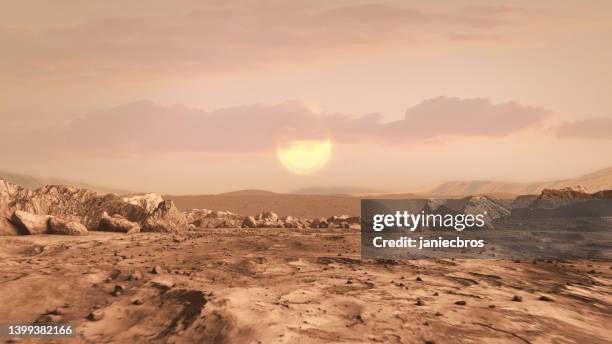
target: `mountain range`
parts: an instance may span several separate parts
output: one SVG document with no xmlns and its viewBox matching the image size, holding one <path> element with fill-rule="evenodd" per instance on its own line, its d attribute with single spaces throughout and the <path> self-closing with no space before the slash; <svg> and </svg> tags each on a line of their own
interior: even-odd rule
<svg viewBox="0 0 612 344">
<path fill-rule="evenodd" d="M 586 187 L 590 192 L 594 192 L 612 188 L 612 166 L 595 172 L 569 179 L 530 183 L 510 182 L 483 180 L 453 181 L 445 182 L 434 187 L 418 193 L 435 196 L 455 196 L 481 194 L 495 194 L 514 195 L 539 194 L 544 188 L 553 189 L 557 189 L 579 185 Z"/>
<path fill-rule="evenodd" d="M 360 187 L 343 186 L 335 187 L 309 187 L 296 190 L 286 194 L 254 189 L 233 191 L 219 194 L 199 195 L 177 195 L 168 197 L 176 199 L 178 204 L 185 203 L 184 207 L 197 206 L 199 200 L 223 199 L 229 201 L 234 201 L 238 198 L 261 198 L 278 198 L 278 196 L 285 195 L 292 199 L 301 199 L 293 196 L 334 196 L 338 198 L 348 197 L 389 198 L 409 198 L 435 196 L 440 197 L 457 197 L 480 194 L 492 195 L 502 198 L 512 198 L 518 195 L 537 194 L 546 188 L 557 189 L 579 185 L 583 186 L 591 192 L 612 189 L 612 165 L 610 167 L 577 177 L 568 179 L 528 183 L 485 180 L 448 181 L 431 187 L 412 192 L 401 192 L 393 193 Z M 36 177 L 31 175 L 5 172 L 0 172 L 0 178 L 21 186 L 32 189 L 51 184 L 60 184 L 86 188 L 105 193 L 109 192 L 128 195 L 129 191 L 69 180 L 54 178 Z M 350 208 L 354 207 L 354 201 L 350 201 Z M 227 203 L 223 201 L 219 205 Z"/>
</svg>

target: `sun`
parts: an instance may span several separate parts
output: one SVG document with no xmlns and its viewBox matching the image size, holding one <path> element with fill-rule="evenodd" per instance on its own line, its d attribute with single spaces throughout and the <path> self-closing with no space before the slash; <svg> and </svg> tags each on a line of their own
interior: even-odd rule
<svg viewBox="0 0 612 344">
<path fill-rule="evenodd" d="M 290 171 L 299 175 L 305 175 L 313 173 L 324 167 L 331 154 L 331 150 L 332 144 L 330 139 L 325 140 L 293 140 L 284 145 L 279 145 L 276 151 L 279 161 Z"/>
</svg>

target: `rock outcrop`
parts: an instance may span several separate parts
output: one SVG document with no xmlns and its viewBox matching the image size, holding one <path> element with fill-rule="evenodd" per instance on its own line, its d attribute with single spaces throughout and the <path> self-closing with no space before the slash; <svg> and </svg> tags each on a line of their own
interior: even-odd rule
<svg viewBox="0 0 612 344">
<path fill-rule="evenodd" d="M 587 200 L 612 198 L 612 191 L 610 190 L 605 190 L 590 194 L 586 188 L 578 185 L 573 187 L 568 187 L 560 189 L 543 189 L 539 195 L 528 195 L 518 196 L 512 203 L 512 209 L 530 209 L 534 210 L 539 209 L 549 210 L 558 208 Z M 611 197 L 606 197 L 609 193 Z"/>
<path fill-rule="evenodd" d="M 37 215 L 47 215 L 56 216 L 67 220 L 80 222 L 88 228 L 96 229 L 103 214 L 105 212 L 112 215 L 118 214 L 131 221 L 141 222 L 150 214 L 141 206 L 124 202 L 121 197 L 115 194 L 100 195 L 90 190 L 60 185 L 50 185 L 34 190 L 20 188 L 10 196 L 9 208 L 28 212 Z"/>
<path fill-rule="evenodd" d="M 147 194 L 131 196 L 123 197 L 122 200 L 129 204 L 136 205 L 140 206 L 145 209 L 147 213 L 151 213 L 157 208 L 160 203 L 164 201 L 161 195 L 153 193 L 147 193 Z"/>
<path fill-rule="evenodd" d="M 592 197 L 584 187 L 580 186 L 576 186 L 574 187 L 570 187 L 559 189 L 544 189 L 541 193 L 529 206 L 530 208 L 549 209 L 554 209 L 574 202 L 578 200 L 590 199 Z"/>
<path fill-rule="evenodd" d="M 10 221 L 0 220 L 0 233 L 10 234 L 12 230 L 10 223 L 16 227 L 23 234 L 36 234 L 43 233 L 48 229 L 41 223 L 52 217 L 56 217 L 68 223 L 72 222 L 81 224 L 91 230 L 100 229 L 134 233 L 146 224 L 149 230 L 174 232 L 185 229 L 187 223 L 183 214 L 169 201 L 163 201 L 158 194 L 148 194 L 126 197 L 113 194 L 102 195 L 90 190 L 60 185 L 53 185 L 45 186 L 35 190 L 29 190 L 4 181 L 0 180 L 0 219 L 18 210 L 17 215 L 12 216 Z M 61 230 L 70 231 L 76 230 L 76 225 L 71 224 L 69 229 L 64 228 Z"/>
<path fill-rule="evenodd" d="M 463 199 L 467 202 L 462 209 L 462 213 L 467 214 L 471 214 L 475 215 L 479 214 L 483 214 L 485 219 L 485 223 L 490 224 L 493 220 L 510 215 L 511 211 L 499 202 L 491 197 L 485 196 L 472 196 Z"/>
</svg>

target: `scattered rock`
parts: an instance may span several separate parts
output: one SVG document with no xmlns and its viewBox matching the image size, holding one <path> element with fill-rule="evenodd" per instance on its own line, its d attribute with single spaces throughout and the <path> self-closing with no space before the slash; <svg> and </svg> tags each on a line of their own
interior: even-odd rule
<svg viewBox="0 0 612 344">
<path fill-rule="evenodd" d="M 130 280 L 141 280 L 143 277 L 142 273 L 139 271 L 135 271 L 131 273 L 128 278 Z"/>
<path fill-rule="evenodd" d="M 460 301 L 456 301 L 455 304 L 456 305 L 460 305 L 462 306 L 467 304 L 466 301 L 462 300 L 458 300 Z"/>
<path fill-rule="evenodd" d="M 278 220 L 278 215 L 273 212 L 267 211 L 266 212 L 262 212 L 258 214 L 257 213 L 256 220 L 262 221 L 277 222 Z"/>
<path fill-rule="evenodd" d="M 420 306 L 424 306 L 425 304 L 425 302 L 423 300 L 419 299 L 417 299 L 415 305 Z"/>
<path fill-rule="evenodd" d="M 87 319 L 91 321 L 97 321 L 101 320 L 104 316 L 104 312 L 102 310 L 98 309 L 96 309 L 88 314 Z"/>
<path fill-rule="evenodd" d="M 244 218 L 244 219 L 241 226 L 243 228 L 255 228 L 257 227 L 257 223 L 254 217 L 250 216 L 248 216 Z"/>
<path fill-rule="evenodd" d="M 59 307 L 57 308 L 56 308 L 49 312 L 48 314 L 61 315 L 65 314 L 64 313 L 64 312 L 61 307 L 60 309 Z"/>
<path fill-rule="evenodd" d="M 44 314 L 39 317 L 36 319 L 35 323 L 58 323 L 62 321 L 62 316 L 60 315 L 48 313 L 49 314 Z"/>
<path fill-rule="evenodd" d="M 161 267 L 162 266 L 156 265 L 152 268 L 151 272 L 155 274 L 163 274 L 164 272 L 163 268 Z"/>
<path fill-rule="evenodd" d="M 518 295 L 514 295 L 516 296 L 513 296 L 512 301 L 517 302 L 522 302 L 523 300 L 524 299 L 520 296 Z"/>
<path fill-rule="evenodd" d="M 151 279 L 151 283 L 156 286 L 169 289 L 170 288 L 172 288 L 175 284 L 170 278 L 164 277 L 158 277 L 152 280 Z"/>
<path fill-rule="evenodd" d="M 174 233 L 182 231 L 187 228 L 187 223 L 186 218 L 176 207 L 173 202 L 169 200 L 165 200 L 159 204 L 157 208 L 146 218 L 142 227 L 142 231 L 147 232 L 151 232 Z"/>
<path fill-rule="evenodd" d="M 121 285 L 116 285 L 113 290 L 112 293 L 113 296 L 120 296 L 123 292 L 126 289 Z"/>
<path fill-rule="evenodd" d="M 314 218 L 310 223 L 310 227 L 313 228 L 327 228 L 328 226 L 327 220 L 323 218 Z"/>
<path fill-rule="evenodd" d="M 142 299 L 138 298 L 135 299 L 131 301 L 133 302 L 130 302 L 134 305 L 142 305 L 144 303 Z"/>
<path fill-rule="evenodd" d="M 103 231 L 115 232 L 128 233 L 128 234 L 140 232 L 140 224 L 127 220 L 118 214 L 113 215 L 113 217 L 109 216 L 105 211 L 99 221 L 98 230 Z"/>
<path fill-rule="evenodd" d="M 539 298 L 540 302 L 541 301 L 551 302 L 555 300 L 551 298 L 551 297 L 543 295 L 542 294 Z"/>
</svg>

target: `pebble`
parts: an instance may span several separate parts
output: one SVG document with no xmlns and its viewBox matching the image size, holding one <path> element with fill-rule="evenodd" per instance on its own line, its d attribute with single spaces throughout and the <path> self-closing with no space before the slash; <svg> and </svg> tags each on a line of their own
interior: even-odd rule
<svg viewBox="0 0 612 344">
<path fill-rule="evenodd" d="M 120 296 L 125 289 L 122 285 L 116 285 L 113 290 L 112 293 L 113 296 Z"/>
<path fill-rule="evenodd" d="M 132 300 L 132 304 L 137 305 L 142 305 L 143 303 L 143 301 L 139 298 L 135 298 L 137 299 Z"/>
<path fill-rule="evenodd" d="M 156 285 L 160 287 L 168 288 L 172 288 L 174 286 L 174 282 L 171 280 L 163 278 L 157 278 L 150 281 L 155 285 Z"/>
<path fill-rule="evenodd" d="M 521 296 L 515 295 L 512 299 L 512 301 L 517 302 L 522 302 L 523 300 Z"/>
<path fill-rule="evenodd" d="M 539 297 L 539 300 L 542 301 L 551 302 L 555 300 L 551 299 L 553 298 L 543 295 Z"/>
<path fill-rule="evenodd" d="M 155 274 L 163 274 L 164 271 L 161 266 L 157 265 L 156 265 L 152 268 L 151 272 Z"/>
<path fill-rule="evenodd" d="M 129 277 L 130 280 L 141 280 L 143 278 L 142 273 L 138 271 L 135 271 L 131 273 Z"/>
<path fill-rule="evenodd" d="M 456 301 L 455 304 L 458 305 L 466 305 L 466 301 L 462 300 L 458 300 L 460 301 Z"/>
<path fill-rule="evenodd" d="M 101 320 L 104 316 L 104 312 L 101 310 L 93 310 L 87 317 L 87 319 L 93 321 L 97 321 Z"/>
</svg>

